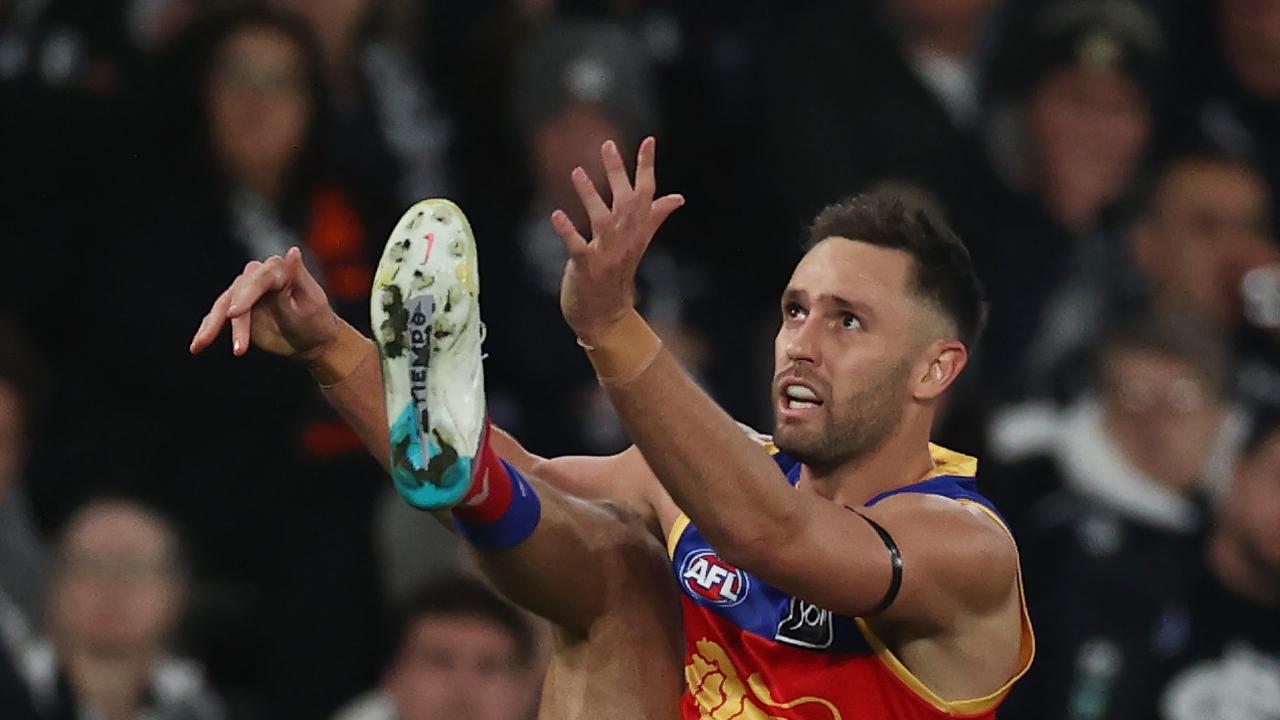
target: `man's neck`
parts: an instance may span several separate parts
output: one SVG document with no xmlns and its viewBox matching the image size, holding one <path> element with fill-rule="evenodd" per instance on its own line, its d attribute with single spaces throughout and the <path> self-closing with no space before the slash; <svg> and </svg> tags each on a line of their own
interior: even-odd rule
<svg viewBox="0 0 1280 720">
<path fill-rule="evenodd" d="M 1208 548 L 1208 557 L 1210 568 L 1219 581 L 1229 590 L 1238 595 L 1259 604 L 1280 607 L 1280 575 L 1268 571 L 1246 545 L 1227 529 L 1220 528 L 1211 536 Z"/>
<path fill-rule="evenodd" d="M 108 720 L 131 720 L 139 715 L 146 694 L 155 653 L 148 651 L 111 651 L 92 648 L 76 648 L 67 652 L 64 661 L 69 678 L 81 702 Z"/>
<path fill-rule="evenodd" d="M 929 445 L 927 430 L 909 429 L 905 423 L 902 429 L 876 450 L 861 457 L 829 468 L 813 468 L 806 465 L 801 476 L 801 486 L 839 504 L 851 507 L 861 507 L 881 493 L 918 482 L 924 478 L 934 467 Z"/>
<path fill-rule="evenodd" d="M 240 185 L 261 198 L 273 206 L 279 202 L 284 194 L 285 173 L 272 168 L 251 168 L 240 180 Z"/>
</svg>

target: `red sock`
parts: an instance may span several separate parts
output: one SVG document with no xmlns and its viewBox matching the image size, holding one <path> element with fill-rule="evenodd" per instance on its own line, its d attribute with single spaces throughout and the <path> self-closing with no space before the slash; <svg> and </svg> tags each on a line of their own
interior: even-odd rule
<svg viewBox="0 0 1280 720">
<path fill-rule="evenodd" d="M 505 515 L 511 504 L 513 483 L 507 467 L 493 450 L 489 442 L 490 427 L 487 420 L 472 469 L 472 487 L 453 511 L 458 518 L 470 523 L 494 523 Z"/>
<path fill-rule="evenodd" d="M 537 492 L 515 467 L 500 459 L 489 444 L 489 426 L 486 422 L 479 449 L 474 459 L 471 490 L 453 510 L 455 525 L 463 536 L 476 547 L 490 549 L 510 548 L 520 544 L 534 533 L 540 521 L 541 505 Z"/>
</svg>

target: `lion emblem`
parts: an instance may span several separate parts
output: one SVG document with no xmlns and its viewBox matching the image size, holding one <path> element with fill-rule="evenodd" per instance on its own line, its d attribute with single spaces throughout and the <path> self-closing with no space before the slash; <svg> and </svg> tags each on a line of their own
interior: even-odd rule
<svg viewBox="0 0 1280 720">
<path fill-rule="evenodd" d="M 735 667 L 722 647 L 704 637 L 696 643 L 696 649 L 685 669 L 686 681 L 700 712 L 700 720 L 788 720 L 788 718 L 771 715 L 761 706 L 785 710 L 808 704 L 820 704 L 829 712 L 831 720 L 843 720 L 840 711 L 826 699 L 805 696 L 788 702 L 776 702 L 758 674 L 751 674 L 744 685 Z"/>
</svg>

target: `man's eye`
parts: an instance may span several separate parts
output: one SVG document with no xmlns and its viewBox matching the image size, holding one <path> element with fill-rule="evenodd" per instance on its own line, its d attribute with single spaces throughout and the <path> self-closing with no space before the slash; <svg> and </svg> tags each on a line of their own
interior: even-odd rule
<svg viewBox="0 0 1280 720">
<path fill-rule="evenodd" d="M 850 330 L 861 329 L 862 327 L 862 322 L 854 315 L 850 313 L 845 313 L 841 319 L 841 324 L 844 329 Z"/>
<path fill-rule="evenodd" d="M 790 303 L 785 306 L 784 313 L 788 319 L 804 319 L 806 312 L 803 307 L 794 303 Z"/>
</svg>

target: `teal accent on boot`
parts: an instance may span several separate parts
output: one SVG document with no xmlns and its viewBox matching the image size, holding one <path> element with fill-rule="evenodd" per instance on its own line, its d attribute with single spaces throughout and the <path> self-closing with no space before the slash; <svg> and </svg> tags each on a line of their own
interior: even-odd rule
<svg viewBox="0 0 1280 720">
<path fill-rule="evenodd" d="M 391 474 L 396 490 L 409 505 L 422 510 L 438 510 L 454 506 L 465 496 L 471 486 L 472 458 L 454 456 L 455 460 L 440 474 L 440 483 L 435 483 L 427 479 L 427 470 L 433 461 L 443 455 L 442 449 L 434 438 L 428 438 L 425 454 L 421 441 L 422 437 L 414 407 L 408 406 L 390 430 L 392 470 Z"/>
</svg>

